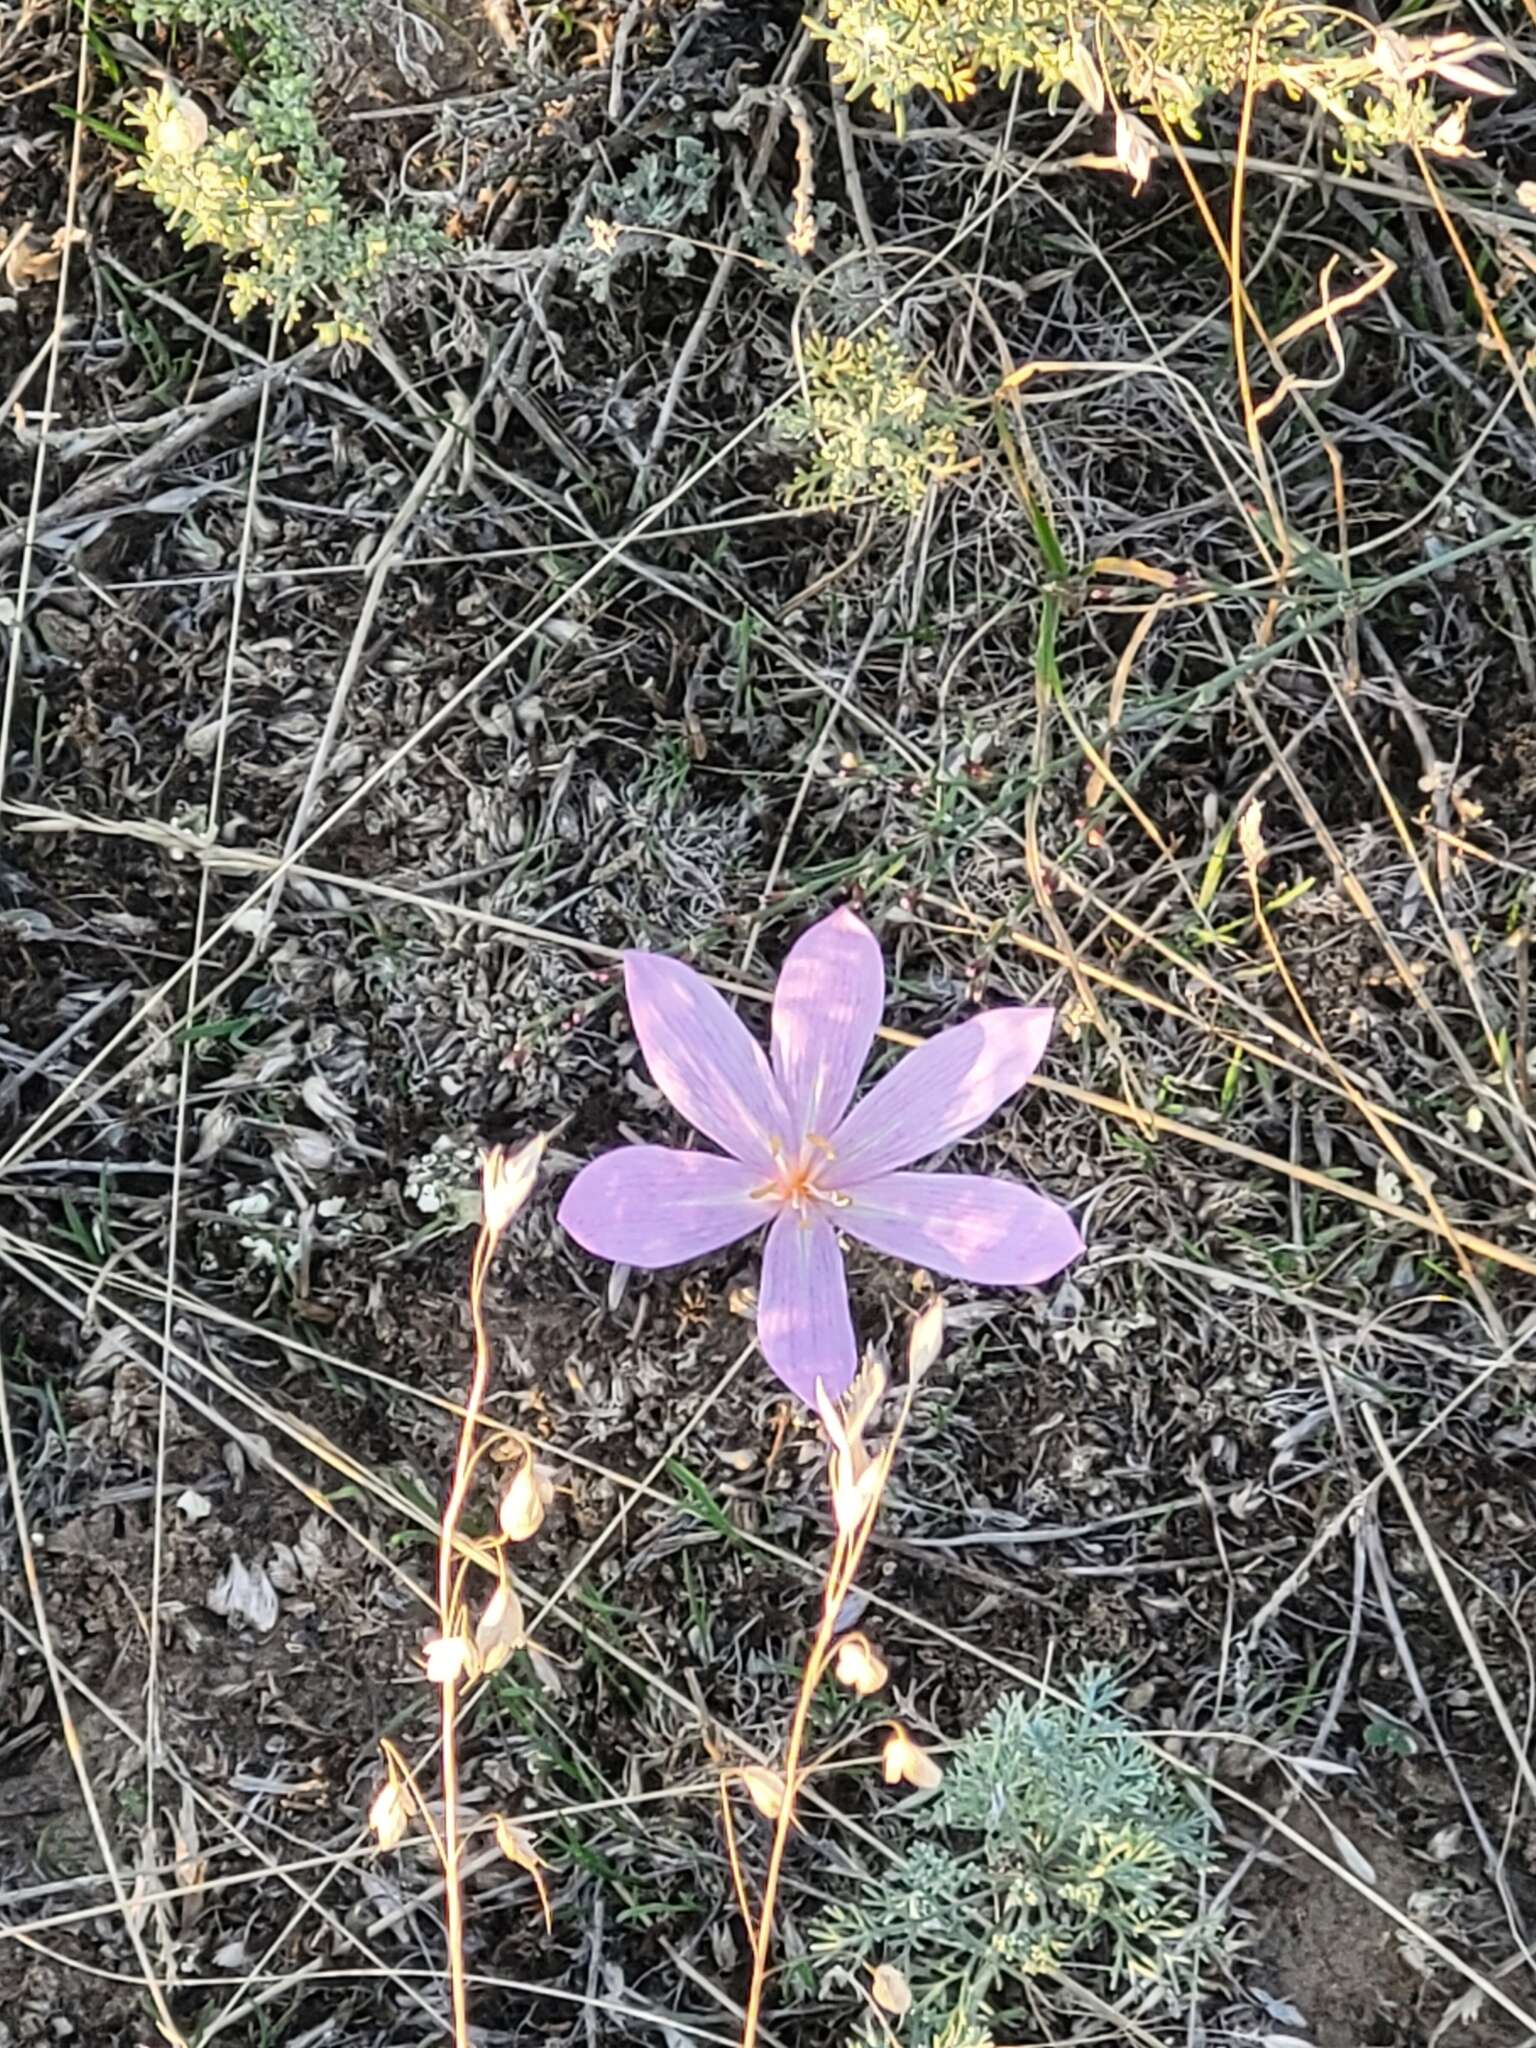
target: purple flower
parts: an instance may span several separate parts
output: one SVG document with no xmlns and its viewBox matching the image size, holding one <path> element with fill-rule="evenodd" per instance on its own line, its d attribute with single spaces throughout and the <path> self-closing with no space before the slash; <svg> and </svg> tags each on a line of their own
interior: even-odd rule
<svg viewBox="0 0 1536 2048">
<path fill-rule="evenodd" d="M 559 1219 L 579 1244 L 596 1255 L 641 1268 L 661 1268 L 702 1256 L 769 1225 L 757 1308 L 759 1339 L 770 1367 L 798 1395 L 810 1403 L 818 1378 L 837 1397 L 854 1378 L 858 1355 L 848 1302 L 839 1232 L 904 1261 L 981 1285 L 1037 1285 L 1067 1266 L 1084 1248 L 1072 1217 L 1054 1201 L 1010 1179 L 903 1171 L 979 1126 L 1030 1077 L 1044 1050 L 1055 1016 L 1049 1008 L 1009 1007 L 984 1012 L 909 1053 L 851 1109 L 853 1094 L 882 1015 L 885 975 L 879 945 L 864 922 L 844 908 L 814 926 L 792 946 L 772 1000 L 772 1062 L 717 991 L 691 968 L 667 956 L 632 951 L 623 956 L 629 1009 L 651 1076 L 668 1099 L 721 1153 L 633 1145 L 604 1154 L 582 1169 L 563 1198 Z"/>
</svg>

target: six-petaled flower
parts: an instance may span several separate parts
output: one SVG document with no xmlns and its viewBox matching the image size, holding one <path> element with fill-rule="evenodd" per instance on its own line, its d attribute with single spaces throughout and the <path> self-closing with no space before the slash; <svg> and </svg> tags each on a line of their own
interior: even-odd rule
<svg viewBox="0 0 1536 2048">
<path fill-rule="evenodd" d="M 588 1252 L 638 1268 L 662 1268 L 703 1256 L 768 1225 L 758 1305 L 758 1334 L 767 1363 L 794 1392 L 811 1402 L 818 1379 L 836 1397 L 854 1377 L 858 1355 L 847 1295 L 840 1235 L 937 1273 L 984 1285 L 1039 1285 L 1083 1250 L 1076 1223 L 1057 1202 L 1009 1178 L 905 1170 L 976 1128 L 1027 1081 L 1044 1051 L 1054 1018 L 1049 1008 L 1007 1007 L 984 1011 L 910 1052 L 855 1104 L 854 1093 L 881 1018 L 885 987 L 881 949 L 866 924 L 842 909 L 807 931 L 787 955 L 773 998 L 771 1061 L 719 993 L 696 971 L 670 957 L 635 951 L 624 955 L 626 988 L 634 1030 L 660 1092 L 720 1153 L 632 1145 L 602 1155 L 578 1172 L 561 1205 L 560 1222 Z"/>
</svg>

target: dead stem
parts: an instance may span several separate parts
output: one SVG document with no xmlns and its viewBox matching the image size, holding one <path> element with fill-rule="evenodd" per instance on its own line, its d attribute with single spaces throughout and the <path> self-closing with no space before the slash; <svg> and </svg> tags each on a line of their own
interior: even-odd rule
<svg viewBox="0 0 1536 2048">
<path fill-rule="evenodd" d="M 491 1357 L 483 1310 L 484 1286 L 500 1237 L 528 1198 L 545 1141 L 537 1137 L 509 1161 L 498 1147 L 487 1156 L 483 1170 L 484 1216 L 472 1259 L 469 1287 L 474 1363 L 460 1428 L 453 1479 L 440 1524 L 437 1563 L 437 1599 L 441 1640 L 468 1639 L 462 1616 L 461 1582 L 455 1571 L 460 1522 L 477 1461 L 477 1436 L 490 1376 Z M 465 1960 L 457 1736 L 459 1671 L 450 1664 L 441 1683 L 441 1730 L 443 1815 L 440 1848 L 443 1871 L 448 1960 L 455 2048 L 470 2048 Z"/>
<path fill-rule="evenodd" d="M 829 1572 L 820 1624 L 804 1669 L 789 1732 L 783 1771 L 785 1790 L 775 1826 L 753 1942 L 753 1968 L 743 2024 L 741 2048 L 754 2048 L 760 2017 L 773 1930 L 773 1918 L 783 1863 L 793 1822 L 800 1763 L 811 1704 L 827 1665 L 836 1616 L 853 1574 L 841 1582 Z"/>
<path fill-rule="evenodd" d="M 801 1765 L 812 1702 L 833 1655 L 839 1620 L 852 1588 L 881 1503 L 917 1384 L 937 1353 L 942 1331 L 942 1305 L 936 1297 L 914 1326 L 909 1347 L 909 1373 L 901 1407 L 889 1439 L 876 1456 L 867 1455 L 861 1442 L 863 1426 L 885 1393 L 885 1372 L 868 1364 L 843 1400 L 834 1408 L 818 1388 L 818 1405 L 832 1445 L 829 1470 L 837 1533 L 824 1584 L 820 1619 L 802 1674 L 787 1739 L 782 1773 L 784 1794 L 777 1813 L 755 1929 L 746 1906 L 744 1882 L 737 1885 L 753 1953 L 753 1965 L 739 2048 L 755 2048 L 761 2017 L 777 1898 L 804 1770 Z"/>
</svg>

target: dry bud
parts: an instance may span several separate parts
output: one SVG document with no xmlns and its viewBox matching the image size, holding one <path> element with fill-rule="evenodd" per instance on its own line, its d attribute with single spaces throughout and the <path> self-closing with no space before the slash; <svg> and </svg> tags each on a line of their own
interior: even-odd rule
<svg viewBox="0 0 1536 2048">
<path fill-rule="evenodd" d="M 859 1527 L 878 1496 L 885 1474 L 883 1459 L 871 1461 L 862 1441 L 862 1428 L 883 1396 L 886 1385 L 883 1371 L 874 1360 L 868 1361 L 840 1405 L 833 1403 L 819 1379 L 815 1388 L 816 1405 L 832 1448 L 829 1467 L 835 1521 L 841 1533 L 850 1535 Z"/>
<path fill-rule="evenodd" d="M 905 2016 L 911 2009 L 913 1997 L 910 1987 L 903 1973 L 893 1965 L 881 1964 L 872 1971 L 871 1994 L 875 2003 L 881 2010 L 897 2018 Z"/>
<path fill-rule="evenodd" d="M 878 1492 L 883 1476 L 883 1466 L 878 1463 L 866 1465 L 861 1471 L 856 1469 L 852 1456 L 846 1452 L 834 1451 L 829 1462 L 829 1473 L 833 1500 L 834 1518 L 840 1533 L 850 1537 L 861 1525 Z"/>
<path fill-rule="evenodd" d="M 501 1146 L 491 1148 L 482 1162 L 482 1190 L 485 1227 L 494 1237 L 505 1230 L 526 1203 L 532 1191 L 547 1140 L 546 1136 L 538 1135 L 509 1156 Z"/>
<path fill-rule="evenodd" d="M 869 1464 L 854 1478 L 844 1472 L 842 1488 L 834 1487 L 834 1507 L 840 1529 L 850 1534 L 861 1526 L 876 1505 L 886 1474 L 886 1461 L 882 1458 Z"/>
<path fill-rule="evenodd" d="M 1115 127 L 1115 157 L 1131 180 L 1133 191 L 1139 193 L 1147 183 L 1154 162 L 1160 153 L 1150 132 L 1144 123 L 1123 111 L 1117 111 Z"/>
<path fill-rule="evenodd" d="M 1460 102 L 1436 127 L 1430 139 L 1429 148 L 1436 154 L 1451 158 L 1477 155 L 1465 146 L 1470 102 Z"/>
<path fill-rule="evenodd" d="M 462 1635 L 435 1637 L 426 1646 L 426 1675 L 433 1684 L 444 1686 L 454 1683 L 462 1678 L 473 1679 L 479 1673 L 479 1657 L 473 1644 Z"/>
<path fill-rule="evenodd" d="M 940 1764 L 915 1742 L 904 1727 L 893 1723 L 882 1753 L 882 1770 L 885 1782 L 890 1786 L 902 1781 L 917 1789 L 932 1790 L 940 1784 L 943 1774 Z"/>
<path fill-rule="evenodd" d="M 530 1448 L 526 1450 L 502 1497 L 499 1509 L 499 1522 L 502 1533 L 509 1541 L 520 1542 L 531 1538 L 542 1524 L 552 1489 L 540 1472 Z"/>
<path fill-rule="evenodd" d="M 742 1768 L 739 1773 L 741 1781 L 753 1805 L 768 1821 L 777 1820 L 783 1809 L 787 1787 L 779 1774 L 765 1767 L 753 1765 Z"/>
<path fill-rule="evenodd" d="M 368 1823 L 376 1838 L 379 1850 L 387 1852 L 397 1847 L 405 1835 L 409 1814 L 409 1804 L 403 1787 L 392 1777 L 377 1793 L 369 1810 Z"/>
<path fill-rule="evenodd" d="M 1074 43 L 1070 61 L 1062 67 L 1062 77 L 1075 86 L 1095 114 L 1103 114 L 1107 103 L 1105 84 L 1097 63 L 1092 53 L 1080 39 Z"/>
<path fill-rule="evenodd" d="M 497 1846 L 504 1858 L 527 1872 L 533 1879 L 539 1894 L 547 1931 L 552 1927 L 551 1907 L 543 1872 L 543 1867 L 530 1834 L 504 1816 L 498 1816 L 495 1825 Z"/>
<path fill-rule="evenodd" d="M 1250 870 L 1255 871 L 1266 856 L 1262 833 L 1263 803 L 1256 801 L 1249 804 L 1242 814 L 1238 826 L 1239 843 L 1244 859 Z"/>
<path fill-rule="evenodd" d="M 928 1372 L 939 1356 L 944 1336 L 944 1303 L 942 1297 L 935 1295 L 925 1306 L 915 1320 L 909 1337 L 908 1354 L 909 1374 L 916 1383 Z"/>
<path fill-rule="evenodd" d="M 884 1367 L 878 1357 L 870 1353 L 865 1358 L 856 1377 L 845 1395 L 841 1404 L 850 1440 L 856 1443 L 862 1438 L 863 1432 L 878 1410 L 887 1390 L 888 1378 Z"/>
<path fill-rule="evenodd" d="M 867 1697 L 879 1691 L 888 1681 L 890 1668 L 862 1631 L 856 1631 L 843 1637 L 836 1646 L 835 1673 L 838 1680 L 862 1697 Z"/>
<path fill-rule="evenodd" d="M 490 1673 L 503 1665 L 514 1651 L 522 1647 L 526 1641 L 524 1611 L 520 1599 L 510 1584 L 503 1582 L 490 1599 L 476 1627 L 474 1647 L 482 1669 Z"/>
</svg>

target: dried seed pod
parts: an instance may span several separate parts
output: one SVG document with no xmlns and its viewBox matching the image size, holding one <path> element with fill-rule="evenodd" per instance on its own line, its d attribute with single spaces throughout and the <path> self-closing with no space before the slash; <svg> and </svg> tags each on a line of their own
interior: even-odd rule
<svg viewBox="0 0 1536 2048">
<path fill-rule="evenodd" d="M 475 1646 L 482 1669 L 487 1672 L 495 1671 L 526 1642 L 524 1609 L 518 1595 L 508 1582 L 503 1581 L 488 1603 L 476 1627 Z"/>
<path fill-rule="evenodd" d="M 783 1778 L 777 1773 L 766 1767 L 753 1765 L 742 1768 L 739 1774 L 742 1784 L 754 1806 L 766 1819 L 777 1820 L 783 1809 L 787 1790 Z"/>
<path fill-rule="evenodd" d="M 552 1928 L 552 1911 L 544 1876 L 544 1869 L 530 1833 L 504 1816 L 498 1816 L 495 1825 L 495 1833 L 498 1849 L 507 1860 L 526 1871 L 533 1879 L 539 1894 L 547 1931 Z"/>
<path fill-rule="evenodd" d="M 911 1379 L 915 1382 L 920 1380 L 937 1360 L 942 1346 L 944 1331 L 944 1303 L 942 1297 L 935 1295 L 925 1306 L 914 1321 L 908 1344 L 908 1362 Z"/>
<path fill-rule="evenodd" d="M 379 1850 L 387 1852 L 397 1847 L 405 1834 L 410 1812 L 406 1789 L 392 1777 L 378 1792 L 369 1808 L 368 1823 L 376 1838 Z"/>
<path fill-rule="evenodd" d="M 889 1667 L 862 1631 L 854 1631 L 841 1639 L 836 1646 L 834 1672 L 838 1680 L 862 1697 L 867 1697 L 879 1691 L 889 1680 Z"/>
<path fill-rule="evenodd" d="M 909 1984 L 901 1971 L 892 1964 L 881 1964 L 872 1971 L 871 1994 L 875 2003 L 881 2010 L 897 2018 L 905 2016 L 911 2009 L 913 1997 Z"/>
<path fill-rule="evenodd" d="M 499 1509 L 499 1524 L 504 1536 L 512 1542 L 526 1541 L 535 1534 L 545 1518 L 547 1502 L 553 1490 L 542 1476 L 530 1448 L 526 1453 L 503 1493 Z"/>
<path fill-rule="evenodd" d="M 426 1674 L 430 1682 L 439 1685 L 447 1685 L 463 1679 L 471 1680 L 479 1674 L 480 1661 L 474 1645 L 465 1636 L 454 1635 L 434 1638 L 426 1646 Z"/>
<path fill-rule="evenodd" d="M 943 1773 L 940 1764 L 916 1743 L 904 1727 L 893 1723 L 882 1753 L 882 1770 L 885 1781 L 890 1786 L 902 1781 L 917 1789 L 930 1790 L 936 1788 L 942 1780 Z"/>
<path fill-rule="evenodd" d="M 482 1164 L 483 1214 L 486 1228 L 494 1237 L 504 1231 L 524 1206 L 531 1195 L 547 1140 L 546 1135 L 538 1135 L 510 1155 L 499 1145 L 487 1153 Z"/>
</svg>

